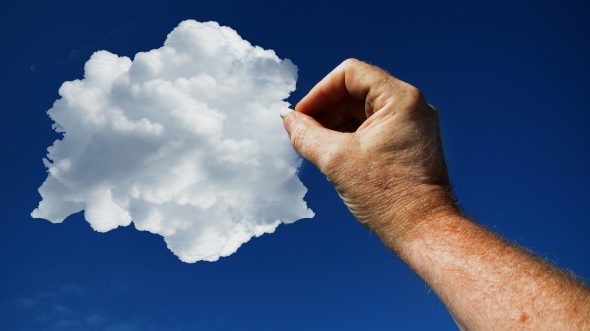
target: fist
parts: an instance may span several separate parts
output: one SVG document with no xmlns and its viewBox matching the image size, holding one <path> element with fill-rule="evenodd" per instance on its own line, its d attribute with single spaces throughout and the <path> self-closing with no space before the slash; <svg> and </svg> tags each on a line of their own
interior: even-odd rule
<svg viewBox="0 0 590 331">
<path fill-rule="evenodd" d="M 396 240 L 391 245 L 395 248 L 406 237 L 419 231 L 420 225 L 439 213 L 457 212 L 452 196 L 441 142 L 437 110 L 430 106 L 419 90 L 376 67 L 355 59 L 348 59 L 338 66 L 314 87 L 297 105 L 295 110 L 284 117 L 284 124 L 294 148 L 305 158 L 318 167 L 333 185 L 346 205 L 357 219 L 379 235 L 385 232 Z"/>
</svg>

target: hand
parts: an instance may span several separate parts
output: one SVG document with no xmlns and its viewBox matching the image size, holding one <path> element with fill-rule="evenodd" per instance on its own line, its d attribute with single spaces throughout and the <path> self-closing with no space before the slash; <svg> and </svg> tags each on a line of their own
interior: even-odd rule
<svg viewBox="0 0 590 331">
<path fill-rule="evenodd" d="M 317 166 L 334 185 L 345 203 L 358 220 L 379 234 L 386 231 L 394 241 L 387 244 L 395 250 L 405 237 L 415 233 L 421 223 L 427 221 L 429 215 L 438 213 L 457 212 L 452 197 L 440 137 L 437 111 L 428 104 L 418 89 L 395 78 L 379 68 L 350 58 L 337 67 L 313 88 L 297 105 L 294 112 L 285 115 L 284 124 L 295 149 L 305 158 Z"/>
<path fill-rule="evenodd" d="M 430 105 L 416 88 L 393 77 L 378 68 L 356 60 L 346 60 L 320 82 L 300 101 L 295 110 L 284 117 L 284 124 L 297 151 L 321 170 L 334 185 L 348 207 L 358 220 L 376 232 L 380 239 L 425 280 L 446 305 L 461 329 L 560 329 L 590 329 L 590 292 L 586 286 L 514 245 L 461 216 L 453 201 L 441 144 L 437 111 Z"/>
</svg>

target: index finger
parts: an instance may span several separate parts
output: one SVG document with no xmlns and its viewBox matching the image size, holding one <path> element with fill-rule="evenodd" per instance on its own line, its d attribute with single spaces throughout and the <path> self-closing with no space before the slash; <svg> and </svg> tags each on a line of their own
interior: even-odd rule
<svg viewBox="0 0 590 331">
<path fill-rule="evenodd" d="M 373 108 L 375 102 L 393 95 L 391 87 L 394 87 L 402 82 L 376 67 L 355 59 L 349 59 L 344 61 L 312 88 L 310 92 L 296 105 L 296 110 L 303 113 L 313 116 L 324 110 L 329 106 L 349 97 L 365 103 L 365 109 L 358 109 L 357 111 L 362 112 L 362 116 L 370 116 L 369 108 Z"/>
</svg>

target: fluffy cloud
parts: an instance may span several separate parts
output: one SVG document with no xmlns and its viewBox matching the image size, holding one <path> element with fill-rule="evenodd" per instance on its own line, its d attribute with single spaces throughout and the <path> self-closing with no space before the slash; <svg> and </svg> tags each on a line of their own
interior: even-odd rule
<svg viewBox="0 0 590 331">
<path fill-rule="evenodd" d="M 252 237 L 273 232 L 280 223 L 289 223 L 314 216 L 303 199 L 306 189 L 297 177 L 300 160 L 291 147 L 278 115 L 289 107 L 284 101 L 295 88 L 297 68 L 290 60 L 282 60 L 271 50 L 265 50 L 244 40 L 232 29 L 213 22 L 202 23 L 190 20 L 183 22 L 170 33 L 162 47 L 146 52 L 137 53 L 133 60 L 104 51 L 95 52 L 85 65 L 84 79 L 64 82 L 59 91 L 60 97 L 48 112 L 54 123 L 53 128 L 64 136 L 49 147 L 45 162 L 49 175 L 39 190 L 42 200 L 31 216 L 59 223 L 72 214 L 84 210 L 85 217 L 95 231 L 104 232 L 133 223 L 136 228 L 163 236 L 169 248 L 184 262 L 211 261 L 231 254 Z"/>
</svg>

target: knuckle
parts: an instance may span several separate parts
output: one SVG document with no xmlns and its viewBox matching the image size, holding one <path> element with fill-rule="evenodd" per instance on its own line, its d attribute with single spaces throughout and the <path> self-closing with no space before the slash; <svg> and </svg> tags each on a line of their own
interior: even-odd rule
<svg viewBox="0 0 590 331">
<path fill-rule="evenodd" d="M 411 105 L 419 105 L 423 104 L 425 99 L 423 93 L 417 88 L 411 85 L 406 83 L 402 88 L 402 92 L 404 96 L 404 99 Z"/>
<path fill-rule="evenodd" d="M 419 89 L 409 84 L 404 83 L 401 88 L 398 97 L 400 107 L 399 111 L 405 119 L 417 121 L 421 121 L 429 117 L 429 115 L 437 113 L 428 104 L 424 96 Z"/>
<path fill-rule="evenodd" d="M 341 65 L 345 67 L 354 67 L 359 65 L 359 64 L 363 62 L 355 58 L 349 58 L 345 60 L 344 60 Z"/>
<path fill-rule="evenodd" d="M 358 71 L 371 69 L 375 69 L 378 67 L 375 67 L 363 61 L 356 58 L 348 58 L 342 62 L 340 66 L 346 71 Z"/>
</svg>

